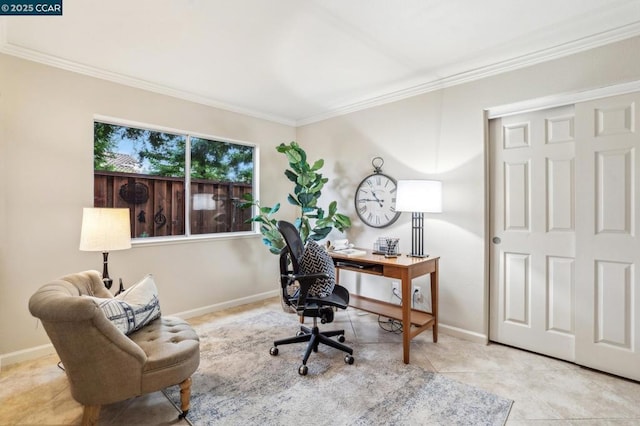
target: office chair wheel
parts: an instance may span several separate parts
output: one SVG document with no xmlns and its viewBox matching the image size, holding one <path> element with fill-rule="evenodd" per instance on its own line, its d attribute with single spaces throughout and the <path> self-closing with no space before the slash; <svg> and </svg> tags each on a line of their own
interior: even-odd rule
<svg viewBox="0 0 640 426">
<path fill-rule="evenodd" d="M 307 375 L 308 371 L 308 367 L 304 364 L 300 366 L 298 370 L 299 375 L 303 376 Z"/>
<path fill-rule="evenodd" d="M 338 338 L 338 341 L 341 343 L 345 342 L 346 339 L 345 339 L 344 335 L 340 335 Z"/>
<path fill-rule="evenodd" d="M 297 332 L 296 335 L 296 336 L 300 336 L 305 335 L 305 334 L 306 333 L 301 330 Z"/>
<path fill-rule="evenodd" d="M 269 353 L 273 356 L 274 356 L 278 355 L 279 351 L 277 347 L 275 347 L 275 346 L 271 348 Z"/>
<path fill-rule="evenodd" d="M 354 362 L 354 357 L 350 355 L 346 355 L 344 359 L 346 364 L 352 365 Z"/>
</svg>

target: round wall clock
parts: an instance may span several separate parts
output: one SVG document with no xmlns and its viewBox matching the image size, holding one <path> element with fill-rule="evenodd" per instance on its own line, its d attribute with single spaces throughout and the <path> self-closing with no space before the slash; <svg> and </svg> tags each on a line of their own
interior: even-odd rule
<svg viewBox="0 0 640 426">
<path fill-rule="evenodd" d="M 382 167 L 384 160 L 380 157 L 376 157 L 371 161 L 374 168 L 374 173 L 364 178 L 358 186 L 356 190 L 354 199 L 356 212 L 363 223 L 371 227 L 380 228 L 388 226 L 395 222 L 402 213 L 395 210 L 397 185 L 396 180 L 382 172 Z"/>
</svg>

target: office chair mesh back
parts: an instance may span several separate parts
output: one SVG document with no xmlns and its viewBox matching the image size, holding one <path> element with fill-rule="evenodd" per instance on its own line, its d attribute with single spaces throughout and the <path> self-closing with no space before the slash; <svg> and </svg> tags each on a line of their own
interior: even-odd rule
<svg viewBox="0 0 640 426">
<path fill-rule="evenodd" d="M 300 375 L 306 375 L 308 371 L 306 364 L 311 352 L 317 352 L 320 343 L 336 348 L 347 353 L 344 359 L 347 364 L 353 364 L 354 360 L 352 349 L 342 344 L 344 340 L 344 330 L 337 330 L 320 332 L 316 322 L 319 317 L 322 323 L 332 322 L 334 317 L 334 308 L 346 309 L 349 301 L 349 294 L 347 289 L 334 283 L 336 278 L 322 272 L 305 273 L 302 269 L 305 248 L 298 231 L 292 223 L 280 221 L 276 224 L 287 244 L 280 256 L 281 283 L 283 300 L 289 305 L 294 306 L 300 317 L 313 317 L 313 328 L 302 325 L 297 335 L 293 337 L 274 341 L 274 345 L 269 352 L 274 356 L 278 354 L 278 346 L 294 343 L 309 342 L 301 365 L 298 370 Z M 309 290 L 320 279 L 332 279 L 332 293 L 324 297 L 319 294 L 310 295 Z M 300 285 L 295 293 L 291 294 L 290 289 L 296 283 Z M 333 261 L 329 258 L 330 266 L 334 273 Z M 338 341 L 334 341 L 330 337 L 338 336 Z M 323 250 L 322 255 L 329 257 Z M 314 243 L 317 248 L 323 249 Z"/>
<path fill-rule="evenodd" d="M 307 298 L 326 298 L 331 296 L 335 287 L 336 275 L 333 261 L 326 251 L 314 241 L 310 239 L 305 246 L 295 226 L 288 222 L 280 221 L 278 225 L 287 245 L 281 253 L 280 264 L 282 279 L 283 298 L 288 305 L 296 304 L 297 310 L 301 312 L 307 302 Z M 291 275 L 302 275 L 307 277 L 306 284 L 310 283 L 306 292 L 300 292 L 298 280 L 292 280 Z M 344 291 L 340 293 L 344 300 L 345 306 L 337 306 L 344 309 L 349 300 L 348 292 Z M 336 302 L 331 299 L 327 302 Z"/>
<path fill-rule="evenodd" d="M 302 259 L 304 251 L 304 244 L 300 236 L 298 231 L 293 224 L 283 221 L 279 221 L 277 225 L 287 245 L 284 250 L 288 250 L 291 257 L 292 268 L 294 272 L 300 270 L 300 263 Z"/>
</svg>

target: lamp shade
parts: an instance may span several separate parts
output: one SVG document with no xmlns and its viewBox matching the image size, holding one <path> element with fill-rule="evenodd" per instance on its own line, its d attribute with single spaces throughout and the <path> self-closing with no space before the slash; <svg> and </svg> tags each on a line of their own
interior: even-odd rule
<svg viewBox="0 0 640 426">
<path fill-rule="evenodd" d="M 127 249 L 131 247 L 131 239 L 129 208 L 83 208 L 83 214 L 80 243 L 80 251 L 100 251 L 105 252 L 117 250 Z"/>
<path fill-rule="evenodd" d="M 413 212 L 420 212 L 437 213 L 442 212 L 442 185 L 441 181 L 429 180 L 400 180 L 397 182 L 396 205 L 396 211 Z"/>
</svg>

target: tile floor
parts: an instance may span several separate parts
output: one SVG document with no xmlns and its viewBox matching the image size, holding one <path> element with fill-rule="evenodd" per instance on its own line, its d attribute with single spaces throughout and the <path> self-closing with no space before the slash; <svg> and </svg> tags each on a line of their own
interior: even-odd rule
<svg viewBox="0 0 640 426">
<path fill-rule="evenodd" d="M 411 363 L 462 382 L 479 387 L 515 401 L 506 425 L 640 425 L 640 384 L 587 369 L 572 364 L 497 344 L 482 345 L 455 338 L 441 333 L 437 344 L 433 344 L 431 334 L 427 331 L 412 341 Z M 0 373 L 0 425 L 56 425 L 79 424 L 83 408 L 71 398 L 64 372 L 57 367 L 58 358 L 54 355 L 4 367 Z M 177 411 L 159 391 L 148 395 L 103 407 L 100 417 L 100 425 L 183 425 L 187 422 L 177 420 Z M 381 359 L 394 358 L 401 359 L 401 335 L 381 330 L 377 316 L 351 309 L 336 314 L 336 322 L 344 322 L 347 340 L 369 345 L 379 345 Z M 191 323 L 195 325 L 232 312 L 267 307 L 277 310 L 281 307 L 276 299 L 265 301 L 191 319 Z M 396 353 L 388 353 L 389 343 L 395 343 Z"/>
</svg>

